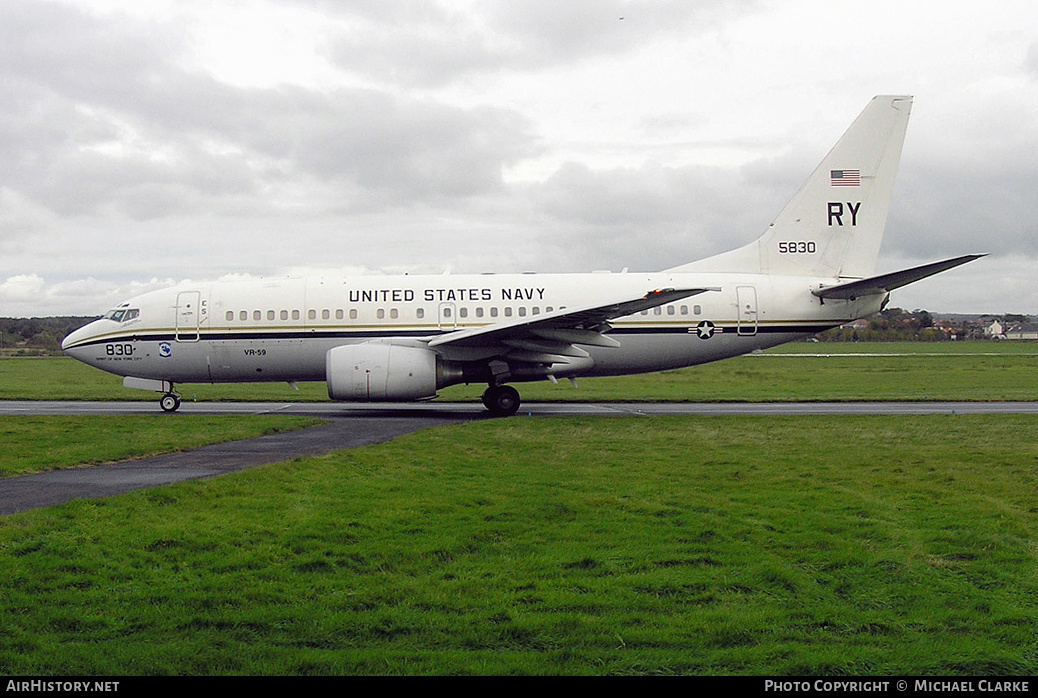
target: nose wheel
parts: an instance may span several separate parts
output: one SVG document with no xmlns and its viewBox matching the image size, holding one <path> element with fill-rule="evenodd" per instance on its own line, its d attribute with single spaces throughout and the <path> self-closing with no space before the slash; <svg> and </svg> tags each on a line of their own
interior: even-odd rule
<svg viewBox="0 0 1038 698">
<path fill-rule="evenodd" d="M 168 412 L 174 412 L 181 406 L 181 399 L 179 395 L 170 391 L 161 397 L 160 401 L 160 405 L 163 411 Z"/>
<path fill-rule="evenodd" d="M 511 416 L 518 410 L 521 403 L 520 395 L 516 389 L 507 385 L 501 385 L 499 386 L 491 385 L 484 392 L 482 398 L 483 403 L 488 410 L 495 416 Z"/>
</svg>

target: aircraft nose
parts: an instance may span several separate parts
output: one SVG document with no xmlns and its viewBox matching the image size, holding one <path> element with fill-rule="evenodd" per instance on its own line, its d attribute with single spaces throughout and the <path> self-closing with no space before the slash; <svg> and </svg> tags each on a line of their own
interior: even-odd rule
<svg viewBox="0 0 1038 698">
<path fill-rule="evenodd" d="M 61 345 L 63 352 L 68 353 L 85 340 L 91 337 L 94 333 L 94 327 L 97 321 L 94 321 L 72 332 L 64 338 Z"/>
</svg>

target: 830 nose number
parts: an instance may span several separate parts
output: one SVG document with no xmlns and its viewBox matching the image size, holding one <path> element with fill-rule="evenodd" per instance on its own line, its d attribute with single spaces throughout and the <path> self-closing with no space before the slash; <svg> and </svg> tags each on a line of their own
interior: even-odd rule
<svg viewBox="0 0 1038 698">
<path fill-rule="evenodd" d="M 131 343 L 124 343 L 120 344 L 105 344 L 105 352 L 107 356 L 132 356 L 134 353 L 134 345 Z"/>
</svg>

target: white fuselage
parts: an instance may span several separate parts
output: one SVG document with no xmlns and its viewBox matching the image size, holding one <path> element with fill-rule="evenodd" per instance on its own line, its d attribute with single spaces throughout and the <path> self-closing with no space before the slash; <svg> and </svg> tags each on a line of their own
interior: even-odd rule
<svg viewBox="0 0 1038 698">
<path fill-rule="evenodd" d="M 884 296 L 874 295 L 851 301 L 821 301 L 810 292 L 830 279 L 754 274 L 703 273 L 683 274 L 665 273 L 633 273 L 377 276 L 331 279 L 276 279 L 205 283 L 147 293 L 120 305 L 117 310 L 69 335 L 64 344 L 66 352 L 79 360 L 118 375 L 175 382 L 316 381 L 326 379 L 326 353 L 338 346 L 389 338 L 421 338 L 638 295 L 651 288 L 718 288 L 613 321 L 607 335 L 620 345 L 584 347 L 590 356 L 552 369 L 553 376 L 599 376 L 666 370 L 727 358 L 801 338 L 878 311 Z M 510 380 L 532 380 L 546 376 L 516 376 Z"/>
</svg>

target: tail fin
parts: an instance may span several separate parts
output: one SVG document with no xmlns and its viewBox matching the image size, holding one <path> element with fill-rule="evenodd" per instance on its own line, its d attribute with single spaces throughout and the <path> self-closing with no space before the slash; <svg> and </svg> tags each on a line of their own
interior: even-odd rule
<svg viewBox="0 0 1038 698">
<path fill-rule="evenodd" d="M 873 275 L 885 226 L 912 101 L 911 96 L 877 96 L 869 103 L 804 185 L 761 237 L 748 245 L 726 253 L 671 269 L 676 272 L 697 271 L 727 271 L 850 278 L 864 278 Z"/>
</svg>

